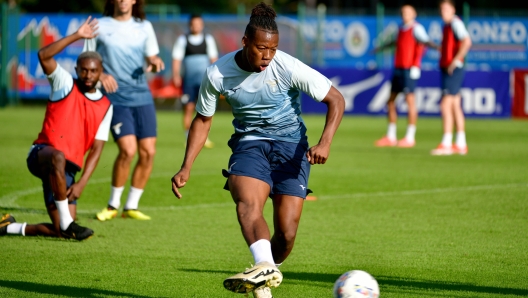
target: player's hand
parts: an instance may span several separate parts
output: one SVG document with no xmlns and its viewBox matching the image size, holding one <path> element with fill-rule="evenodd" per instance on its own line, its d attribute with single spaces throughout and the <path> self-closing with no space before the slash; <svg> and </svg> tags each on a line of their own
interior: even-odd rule
<svg viewBox="0 0 528 298">
<path fill-rule="evenodd" d="M 190 171 L 182 168 L 179 172 L 175 174 L 173 178 L 171 179 L 172 183 L 172 190 L 175 196 L 179 199 L 183 198 L 182 197 L 181 193 L 179 191 L 180 188 L 184 187 L 189 178 L 190 174 Z"/>
<path fill-rule="evenodd" d="M 457 66 L 456 61 L 454 61 L 448 66 L 447 71 L 447 73 L 450 75 L 452 75 Z"/>
<path fill-rule="evenodd" d="M 96 37 L 98 34 L 96 32 L 98 29 L 98 22 L 96 18 L 92 18 L 90 15 L 86 20 L 79 28 L 76 33 L 82 38 L 86 39 L 90 39 Z"/>
<path fill-rule="evenodd" d="M 80 183 L 73 183 L 70 188 L 67 189 L 66 196 L 69 202 L 72 202 L 78 199 L 81 195 L 84 189 L 85 185 L 84 185 Z"/>
<path fill-rule="evenodd" d="M 148 60 L 148 65 L 146 71 L 149 72 L 154 72 L 156 73 L 161 71 L 165 69 L 164 63 L 161 58 L 157 56 L 152 56 L 154 57 L 148 57 L 147 62 Z"/>
<path fill-rule="evenodd" d="M 313 165 L 316 164 L 325 164 L 328 158 L 330 149 L 330 146 L 328 145 L 317 144 L 309 149 L 306 155 L 309 163 Z"/>
<path fill-rule="evenodd" d="M 99 79 L 99 80 L 103 86 L 103 87 L 107 93 L 114 93 L 117 91 L 118 87 L 118 85 L 116 81 L 112 76 L 108 74 L 102 73 Z"/>
<path fill-rule="evenodd" d="M 178 76 L 173 76 L 173 81 L 174 85 L 176 88 L 180 88 L 182 84 L 182 80 L 181 76 L 177 75 Z"/>
</svg>

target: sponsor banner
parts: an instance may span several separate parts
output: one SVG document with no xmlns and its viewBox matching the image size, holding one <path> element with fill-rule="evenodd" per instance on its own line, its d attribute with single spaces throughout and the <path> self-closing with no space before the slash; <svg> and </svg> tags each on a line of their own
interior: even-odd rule
<svg viewBox="0 0 528 298">
<path fill-rule="evenodd" d="M 528 118 L 528 69 L 524 70 L 514 70 L 513 75 L 513 91 L 512 112 L 512 116 L 522 118 Z"/>
<path fill-rule="evenodd" d="M 386 115 L 386 104 L 390 94 L 391 86 L 391 71 L 361 70 L 334 68 L 327 68 L 318 70 L 330 79 L 332 83 L 342 94 L 345 100 L 345 114 L 358 115 Z M 467 117 L 510 117 L 511 113 L 509 90 L 509 71 L 467 71 L 461 93 L 463 111 Z M 418 81 L 414 94 L 419 115 L 440 116 L 440 102 L 442 95 L 440 87 L 440 71 L 422 71 L 421 77 Z M 326 113 L 326 105 L 317 102 L 303 94 L 302 105 L 302 113 Z M 407 111 L 407 106 L 402 93 L 396 99 L 397 112 L 404 115 Z"/>
<path fill-rule="evenodd" d="M 324 62 L 326 67 L 353 67 L 358 69 L 393 68 L 393 51 L 387 51 L 382 55 L 377 57 L 373 50 L 376 45 L 385 43 L 396 36 L 401 17 L 385 16 L 383 20 L 383 29 L 378 33 L 376 16 L 350 17 L 327 16 L 324 26 Z M 472 47 L 467 56 L 467 66 L 473 70 L 488 70 L 492 69 L 509 70 L 515 67 L 528 68 L 528 18 L 505 18 L 495 19 L 479 17 L 475 17 L 470 19 L 466 26 L 473 43 Z M 442 41 L 443 21 L 438 17 L 418 17 L 417 21 L 422 24 L 433 41 L 438 44 Z M 439 51 L 427 49 L 422 60 L 424 69 L 438 69 Z M 317 19 L 308 19 L 303 27 L 303 33 L 306 40 L 315 42 L 317 35 Z"/>
</svg>

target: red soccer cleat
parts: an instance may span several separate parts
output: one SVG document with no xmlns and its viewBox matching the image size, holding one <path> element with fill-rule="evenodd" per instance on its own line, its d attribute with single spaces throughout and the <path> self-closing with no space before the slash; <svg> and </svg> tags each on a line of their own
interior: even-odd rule
<svg viewBox="0 0 528 298">
<path fill-rule="evenodd" d="M 453 146 L 445 146 L 441 144 L 431 151 L 431 155 L 437 156 L 446 155 L 451 155 L 454 153 L 453 148 Z"/>
<path fill-rule="evenodd" d="M 397 142 L 397 147 L 404 148 L 411 148 L 415 146 L 415 141 L 409 141 L 405 138 L 402 139 Z"/>
<path fill-rule="evenodd" d="M 376 147 L 393 147 L 397 145 L 397 141 L 396 140 L 392 140 L 386 136 L 384 136 L 384 137 L 376 141 L 375 144 Z"/>
</svg>

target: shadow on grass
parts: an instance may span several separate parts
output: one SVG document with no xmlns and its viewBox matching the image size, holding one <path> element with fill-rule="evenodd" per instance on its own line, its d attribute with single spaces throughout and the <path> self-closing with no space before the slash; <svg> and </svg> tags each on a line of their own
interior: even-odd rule
<svg viewBox="0 0 528 298">
<path fill-rule="evenodd" d="M 377 281 L 381 287 L 386 286 L 390 286 L 410 289 L 423 290 L 456 291 L 461 291 L 479 293 L 513 295 L 524 296 L 528 296 L 528 289 L 524 289 L 473 285 L 454 282 L 450 282 L 423 280 L 409 279 L 387 276 L 376 276 Z M 339 278 L 339 274 L 316 273 L 302 272 L 283 272 L 284 279 L 288 280 L 307 281 L 328 283 L 332 284 Z M 180 269 L 181 271 L 203 273 L 218 273 L 225 274 L 227 276 L 239 273 L 234 271 L 214 270 L 184 269 Z"/>
<path fill-rule="evenodd" d="M 97 289 L 89 288 L 75 287 L 59 285 L 52 285 L 29 282 L 0 280 L 0 287 L 9 288 L 26 292 L 55 295 L 60 295 L 70 297 L 129 297 L 146 298 L 150 296 L 137 295 L 121 292 Z"/>
</svg>

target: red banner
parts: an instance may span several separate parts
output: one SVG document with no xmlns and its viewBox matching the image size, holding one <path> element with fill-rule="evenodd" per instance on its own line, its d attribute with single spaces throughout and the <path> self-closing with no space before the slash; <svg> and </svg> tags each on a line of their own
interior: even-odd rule
<svg viewBox="0 0 528 298">
<path fill-rule="evenodd" d="M 528 69 L 522 70 L 514 70 L 514 76 L 513 80 L 514 88 L 512 107 L 512 116 L 520 118 L 528 118 Z"/>
</svg>

